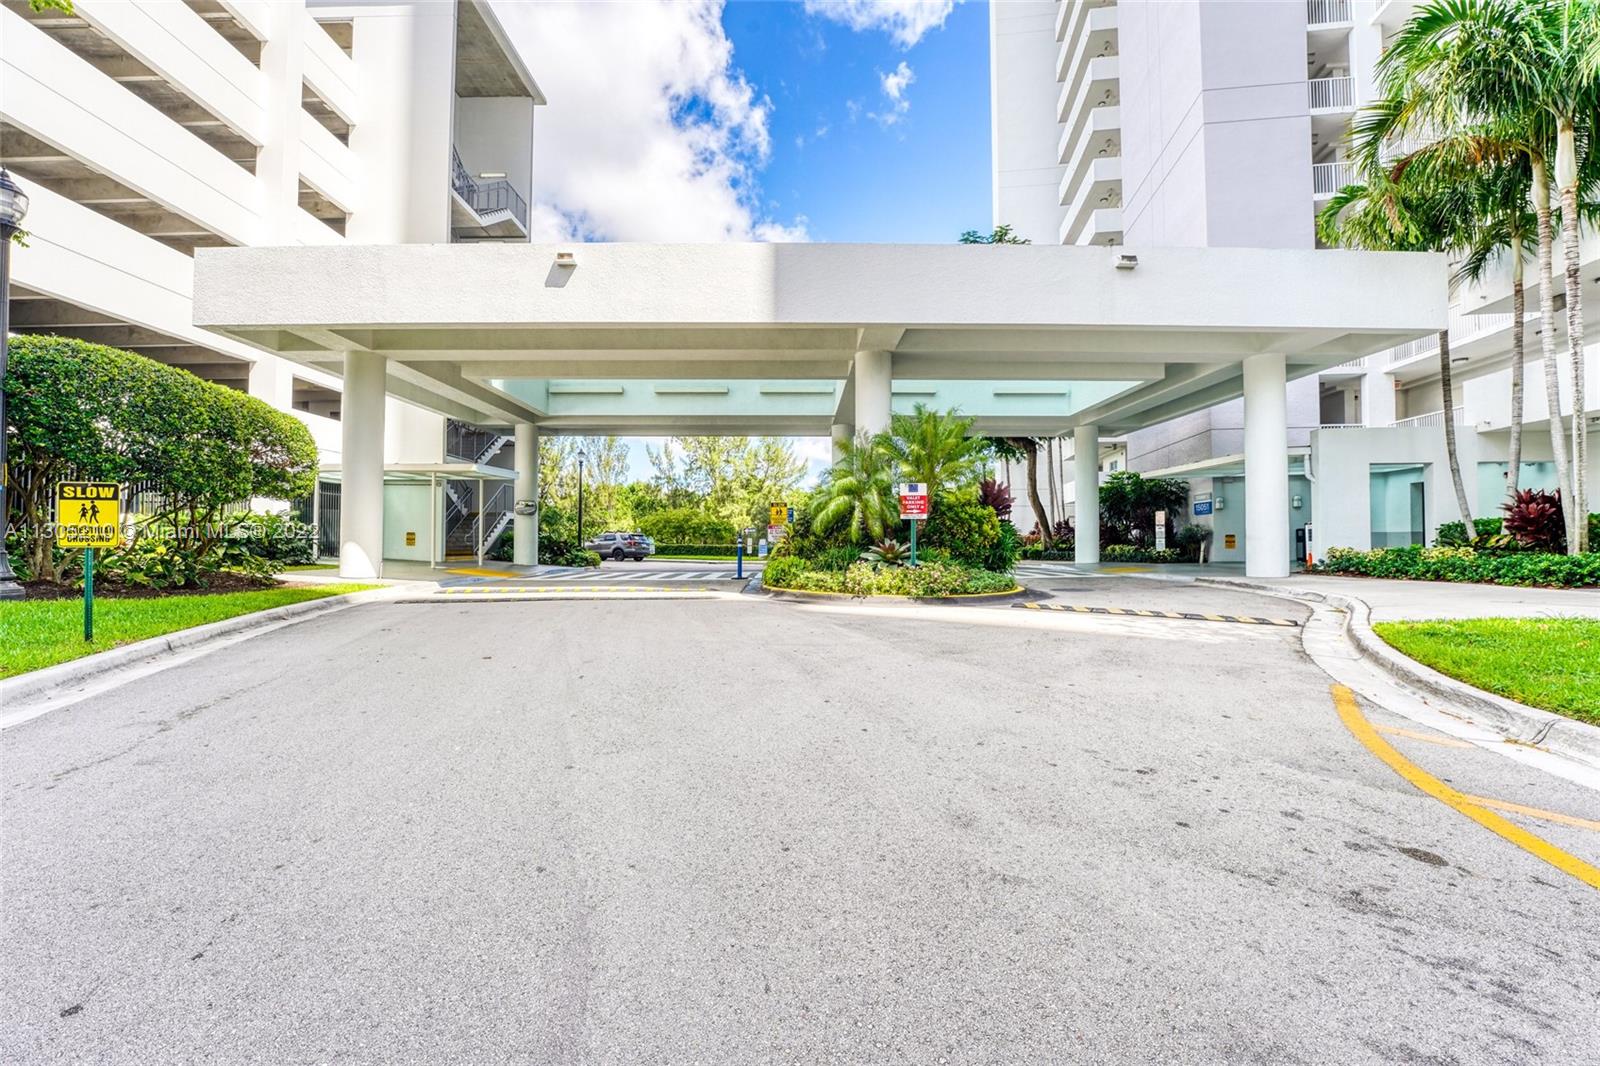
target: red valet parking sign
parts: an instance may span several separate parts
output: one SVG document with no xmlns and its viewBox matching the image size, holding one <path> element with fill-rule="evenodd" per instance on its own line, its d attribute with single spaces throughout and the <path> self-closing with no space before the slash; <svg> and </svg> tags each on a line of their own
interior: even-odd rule
<svg viewBox="0 0 1600 1066">
<path fill-rule="evenodd" d="M 901 519 L 926 520 L 929 515 L 929 497 L 926 483 L 903 483 L 898 486 Z"/>
</svg>

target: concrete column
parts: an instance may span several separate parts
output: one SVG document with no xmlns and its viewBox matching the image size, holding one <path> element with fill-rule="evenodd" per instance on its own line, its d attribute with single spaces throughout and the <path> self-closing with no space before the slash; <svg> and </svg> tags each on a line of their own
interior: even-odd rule
<svg viewBox="0 0 1600 1066">
<path fill-rule="evenodd" d="M 357 7 L 353 58 L 361 76 L 363 98 L 383 104 L 366 108 L 352 130 L 349 145 L 368 180 L 361 186 L 362 202 L 347 219 L 346 236 L 354 244 L 447 243 L 451 236 L 451 142 L 457 96 L 454 91 L 457 8 L 456 3 L 397 3 Z"/>
<path fill-rule="evenodd" d="M 1284 354 L 1265 354 L 1250 357 L 1243 362 L 1244 411 L 1246 574 L 1252 577 L 1284 577 L 1289 574 L 1290 558 L 1288 503 L 1288 447 L 1286 382 L 1286 360 Z"/>
<path fill-rule="evenodd" d="M 537 426 L 520 422 L 514 428 L 514 465 L 516 476 L 514 495 L 517 502 L 531 501 L 537 503 L 539 495 L 539 438 Z M 537 565 L 539 527 L 537 514 L 521 515 L 520 510 L 513 518 L 514 562 L 519 565 Z"/>
<path fill-rule="evenodd" d="M 892 357 L 889 351 L 857 351 L 854 360 L 855 431 L 873 435 L 888 431 L 890 424 L 892 389 Z"/>
<path fill-rule="evenodd" d="M 840 423 L 834 423 L 831 428 L 832 458 L 833 462 L 838 463 L 843 455 L 844 447 L 854 440 L 854 427 L 848 424 Z"/>
<path fill-rule="evenodd" d="M 341 416 L 342 452 L 341 456 L 340 577 L 371 578 L 382 576 L 384 495 L 384 437 L 386 357 L 372 352 L 349 352 L 345 355 Z"/>
<path fill-rule="evenodd" d="M 1098 476 L 1098 426 L 1086 425 L 1074 428 L 1074 488 L 1075 562 L 1079 564 L 1097 564 L 1100 560 Z"/>
<path fill-rule="evenodd" d="M 288 361 L 277 356 L 263 353 L 251 364 L 248 374 L 248 393 L 270 404 L 282 412 L 293 408 L 293 377 L 292 366 Z"/>
<path fill-rule="evenodd" d="M 277 235 L 276 243 L 284 243 L 294 231 L 294 220 L 299 201 L 303 66 L 306 46 L 302 35 L 307 22 L 303 4 L 275 4 L 266 6 L 268 36 L 261 49 L 259 67 L 267 89 L 263 96 L 266 137 L 257 154 L 255 175 L 268 232 Z"/>
</svg>

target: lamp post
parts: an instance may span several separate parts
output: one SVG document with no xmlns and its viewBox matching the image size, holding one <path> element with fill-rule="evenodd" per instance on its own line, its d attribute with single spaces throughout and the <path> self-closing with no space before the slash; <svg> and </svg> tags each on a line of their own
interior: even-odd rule
<svg viewBox="0 0 1600 1066">
<path fill-rule="evenodd" d="M 587 457 L 585 451 L 580 448 L 577 453 L 578 469 L 578 487 L 577 520 L 578 546 L 581 550 L 586 542 L 584 537 L 583 522 L 583 478 L 585 462 Z"/>
<path fill-rule="evenodd" d="M 8 368 L 9 328 L 9 285 L 10 251 L 13 235 L 19 230 L 27 212 L 29 199 L 4 168 L 0 168 L 0 600 L 22 599 L 23 591 L 12 570 L 3 537 L 9 529 L 9 476 L 4 383 Z"/>
</svg>

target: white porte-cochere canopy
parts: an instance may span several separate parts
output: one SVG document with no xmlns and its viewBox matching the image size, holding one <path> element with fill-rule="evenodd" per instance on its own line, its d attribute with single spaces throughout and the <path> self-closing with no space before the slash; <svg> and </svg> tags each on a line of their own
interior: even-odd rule
<svg viewBox="0 0 1600 1066">
<path fill-rule="evenodd" d="M 351 574 L 377 569 L 382 517 L 365 516 L 364 480 L 381 487 L 383 393 L 471 423 L 518 427 L 536 445 L 537 433 L 836 435 L 883 429 L 892 413 L 921 403 L 973 415 L 984 434 L 1051 436 L 1073 431 L 1081 449 L 1102 433 L 1120 434 L 1244 395 L 1250 512 L 1276 515 L 1287 477 L 1284 382 L 1438 330 L 1447 321 L 1446 267 L 1442 256 L 1310 250 L 942 245 L 714 244 L 456 245 L 211 249 L 196 254 L 195 324 L 344 377 L 344 541 Z M 1283 532 L 1265 521 L 1249 535 L 1251 573 L 1273 573 L 1288 564 Z M 1078 494 L 1079 529 L 1097 507 L 1092 494 Z"/>
</svg>

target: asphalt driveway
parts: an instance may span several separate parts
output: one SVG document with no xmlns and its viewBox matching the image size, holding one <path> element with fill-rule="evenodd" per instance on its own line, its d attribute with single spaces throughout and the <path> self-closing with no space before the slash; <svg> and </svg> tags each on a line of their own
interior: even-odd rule
<svg viewBox="0 0 1600 1066">
<path fill-rule="evenodd" d="M 1600 896 L 1415 790 L 1350 737 L 1293 629 L 996 609 L 819 609 L 752 600 L 390 604 L 354 608 L 229 647 L 1 734 L 0 1060 L 8 1062 L 1575 1062 L 1600 1056 Z M 1595 794 L 1499 758 L 1421 741 L 1403 750 L 1461 786 L 1599 820 Z M 1565 825 L 1546 835 L 1596 861 L 1600 834 Z M 1238 614 L 1283 615 L 1283 604 L 1234 594 Z M 1161 589 L 1162 607 L 1183 606 L 1183 589 Z"/>
</svg>

